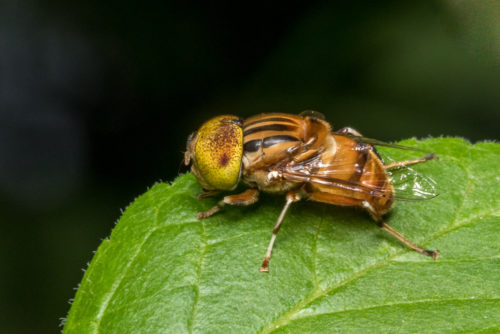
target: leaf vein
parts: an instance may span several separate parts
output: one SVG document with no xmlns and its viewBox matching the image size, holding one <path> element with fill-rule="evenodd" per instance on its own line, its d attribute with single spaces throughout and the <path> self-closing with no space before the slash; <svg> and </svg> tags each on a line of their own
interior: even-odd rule
<svg viewBox="0 0 500 334">
<path fill-rule="evenodd" d="M 148 233 L 146 233 L 143 239 L 137 248 L 135 252 L 122 271 L 118 279 L 114 281 L 109 292 L 106 295 L 96 317 L 97 321 L 95 325 L 94 333 L 98 333 L 101 323 L 103 317 L 107 310 L 108 305 L 121 284 L 123 280 L 135 259 L 139 254 L 147 240 L 151 236 L 155 229 L 151 229 Z M 156 226 L 158 222 L 158 216 L 161 206 L 163 206 L 165 202 L 159 206 L 155 208 L 155 216 L 154 221 Z"/>
<path fill-rule="evenodd" d="M 214 245 L 220 244 L 234 239 L 238 239 L 249 236 L 250 235 L 267 233 L 268 232 L 257 230 L 259 231 L 253 231 L 245 233 L 237 234 L 238 235 L 233 235 L 229 237 L 217 240 L 209 241 L 207 241 L 207 245 L 213 246 Z"/>
<path fill-rule="evenodd" d="M 483 328 L 478 329 L 474 331 L 468 333 L 481 333 L 488 330 L 500 327 L 500 325 L 498 324 L 494 324 L 494 325 Z"/>
<path fill-rule="evenodd" d="M 312 267 L 313 277 L 314 289 L 318 289 L 319 287 L 318 279 L 317 274 L 317 243 L 321 229 L 324 219 L 324 215 L 321 215 L 321 218 L 319 223 L 316 228 L 316 232 L 315 234 L 314 241 L 312 249 Z"/>
<path fill-rule="evenodd" d="M 193 330 L 195 319 L 198 313 L 198 306 L 200 299 L 200 286 L 202 278 L 203 267 L 207 249 L 208 245 L 208 237 L 206 232 L 205 225 L 203 220 L 201 220 L 201 240 L 200 259 L 198 263 L 198 272 L 197 274 L 198 278 L 195 284 L 195 291 L 196 293 L 191 314 L 190 321 L 188 328 L 190 333 L 193 333 Z"/>
<path fill-rule="evenodd" d="M 415 300 L 404 302 L 399 302 L 376 305 L 358 308 L 347 309 L 336 311 L 320 313 L 310 314 L 312 315 L 306 315 L 294 318 L 291 322 L 295 321 L 295 320 L 308 318 L 321 315 L 330 315 L 371 310 L 382 308 L 400 306 L 404 305 L 423 304 L 429 303 L 430 304 L 446 304 L 452 302 L 458 302 L 491 301 L 500 301 L 500 297 L 486 298 L 487 297 L 477 298 L 472 297 L 468 298 L 457 298 L 435 299 L 427 299 Z"/>
<path fill-rule="evenodd" d="M 117 313 L 115 312 L 120 311 L 128 307 L 136 305 L 140 303 L 148 300 L 153 299 L 162 292 L 172 292 L 183 289 L 191 287 L 194 287 L 194 285 L 190 284 L 186 285 L 183 285 L 171 288 L 163 288 L 159 290 L 153 294 L 152 295 L 141 298 L 134 299 L 131 303 L 129 303 L 110 309 L 107 310 L 106 314 Z"/>
</svg>

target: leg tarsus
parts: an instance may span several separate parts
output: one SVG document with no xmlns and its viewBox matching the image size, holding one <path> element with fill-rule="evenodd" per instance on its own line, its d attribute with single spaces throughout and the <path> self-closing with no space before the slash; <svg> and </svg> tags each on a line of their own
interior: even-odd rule
<svg viewBox="0 0 500 334">
<path fill-rule="evenodd" d="M 384 165 L 384 167 L 386 170 L 390 169 L 403 167 L 420 163 L 435 159 L 435 160 L 439 160 L 439 157 L 433 153 L 429 153 L 429 154 L 423 157 L 416 159 L 412 160 L 408 160 L 397 162 L 395 162 Z"/>
<path fill-rule="evenodd" d="M 423 158 L 427 158 L 429 160 L 433 160 L 431 159 L 437 160 L 441 159 L 436 154 L 432 152 L 430 153 L 426 156 Z"/>
<path fill-rule="evenodd" d="M 211 216 L 220 210 L 225 204 L 223 200 L 221 200 L 213 207 L 207 211 L 197 213 L 197 219 L 201 219 L 206 218 Z"/>
</svg>

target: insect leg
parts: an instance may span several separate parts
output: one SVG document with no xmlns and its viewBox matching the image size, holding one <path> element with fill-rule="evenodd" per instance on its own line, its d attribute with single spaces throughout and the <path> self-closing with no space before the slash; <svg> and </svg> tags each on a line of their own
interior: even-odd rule
<svg viewBox="0 0 500 334">
<path fill-rule="evenodd" d="M 258 201 L 258 197 L 259 193 L 258 189 L 251 188 L 239 194 L 230 195 L 226 196 L 213 207 L 207 211 L 198 213 L 197 216 L 198 219 L 206 218 L 213 215 L 221 209 L 225 204 L 234 205 L 249 205 L 254 203 Z"/>
<path fill-rule="evenodd" d="M 397 168 L 416 164 L 428 161 L 428 160 L 437 159 L 439 158 L 434 153 L 430 153 L 430 154 L 418 159 L 402 161 L 398 162 L 391 163 L 384 165 L 385 170 L 390 169 Z"/>
<path fill-rule="evenodd" d="M 210 191 L 205 191 L 197 196 L 197 199 L 200 200 L 204 199 L 208 197 L 214 196 L 220 193 L 220 191 L 214 190 L 208 190 Z"/>
<path fill-rule="evenodd" d="M 437 250 L 428 250 L 424 249 L 413 243 L 407 239 L 405 237 L 390 226 L 384 222 L 380 222 L 382 223 L 378 224 L 382 229 L 388 232 L 412 249 L 422 254 L 433 257 L 436 260 L 439 256 L 440 252 Z"/>
<path fill-rule="evenodd" d="M 346 135 L 350 135 L 358 137 L 359 137 L 363 136 L 356 130 L 350 127 L 344 127 L 334 132 L 335 134 Z"/>
<path fill-rule="evenodd" d="M 286 196 L 286 203 L 273 229 L 273 233 L 264 259 L 260 268 L 260 272 L 269 272 L 269 264 L 274 243 L 278 232 L 285 216 L 291 204 L 300 200 L 300 196 L 294 191 L 289 191 Z"/>
<path fill-rule="evenodd" d="M 382 217 L 376 211 L 370 203 L 364 200 L 362 204 L 364 208 L 366 208 L 379 227 L 386 231 L 392 235 L 410 248 L 422 254 L 433 257 L 436 260 L 439 256 L 440 253 L 439 250 L 428 250 L 424 249 L 410 241 L 406 238 L 400 233 L 386 223 L 382 221 Z"/>
</svg>

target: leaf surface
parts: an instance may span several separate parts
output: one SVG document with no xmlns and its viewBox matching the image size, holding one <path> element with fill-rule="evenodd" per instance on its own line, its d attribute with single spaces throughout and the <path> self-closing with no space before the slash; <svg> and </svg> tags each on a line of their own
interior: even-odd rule
<svg viewBox="0 0 500 334">
<path fill-rule="evenodd" d="M 415 202 L 397 202 L 386 221 L 409 239 L 429 249 L 440 249 L 441 255 L 437 261 L 413 252 L 376 226 L 364 211 L 309 202 L 295 203 L 281 228 L 274 250 L 269 275 L 258 271 L 271 235 L 272 228 L 284 203 L 283 196 L 263 195 L 258 203 L 249 207 L 225 207 L 223 211 L 207 219 L 198 221 L 195 213 L 209 209 L 218 201 L 217 197 L 200 201 L 195 198 L 201 189 L 191 174 L 182 175 L 171 184 L 157 184 L 128 207 L 109 238 L 103 241 L 82 280 L 64 328 L 64 333 L 200 333 L 341 332 L 494 332 L 500 329 L 500 145 L 488 142 L 472 145 L 460 139 L 440 138 L 422 141 L 408 140 L 399 143 L 435 152 L 442 159 L 418 165 L 413 168 L 437 181 L 440 196 L 432 200 Z M 398 161 L 416 156 L 415 152 L 382 149 Z"/>
</svg>

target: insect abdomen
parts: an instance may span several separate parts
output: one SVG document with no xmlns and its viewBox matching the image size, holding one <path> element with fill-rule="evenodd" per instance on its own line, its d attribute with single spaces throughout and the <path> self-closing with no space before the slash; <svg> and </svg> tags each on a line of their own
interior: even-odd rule
<svg viewBox="0 0 500 334">
<path fill-rule="evenodd" d="M 347 205 L 362 206 L 364 201 L 369 203 L 379 212 L 385 213 L 390 210 L 393 200 L 393 190 L 391 182 L 387 176 L 382 162 L 374 151 L 372 146 L 356 142 L 351 138 L 343 136 L 333 135 L 337 148 L 334 152 L 324 152 L 321 156 L 321 161 L 318 165 L 319 167 L 312 172 L 312 177 L 326 178 L 331 177 L 332 184 L 328 183 L 322 184 L 319 180 L 310 184 L 306 188 L 310 194 L 311 200 L 340 205 Z"/>
</svg>

